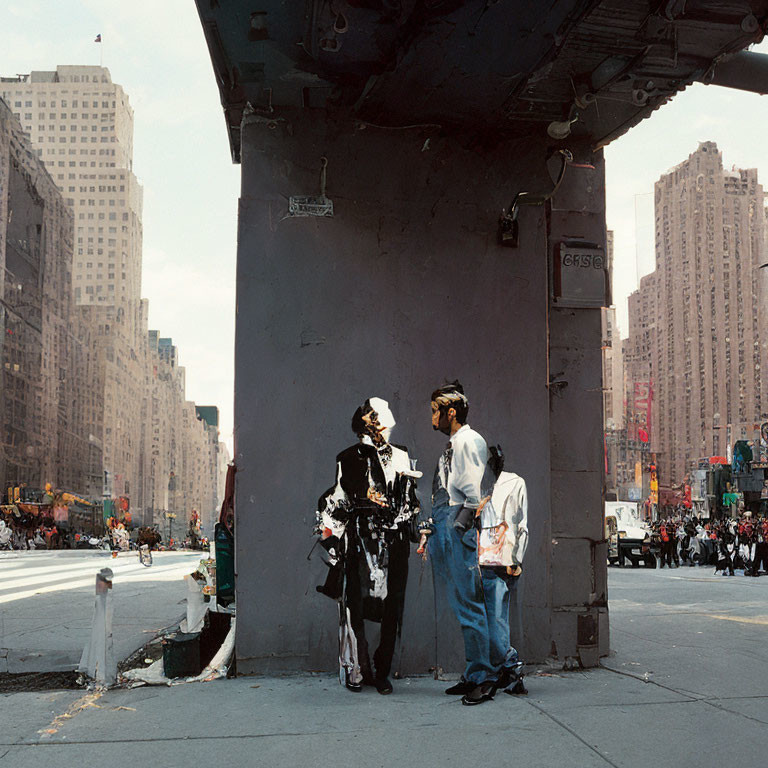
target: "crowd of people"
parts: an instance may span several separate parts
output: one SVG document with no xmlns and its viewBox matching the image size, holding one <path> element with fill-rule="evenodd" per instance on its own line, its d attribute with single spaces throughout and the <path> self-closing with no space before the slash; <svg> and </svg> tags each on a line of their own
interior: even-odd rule
<svg viewBox="0 0 768 768">
<path fill-rule="evenodd" d="M 742 570 L 745 576 L 757 577 L 762 572 L 768 574 L 768 517 L 761 515 L 754 517 L 752 513 L 742 509 L 737 517 L 731 517 L 720 520 L 708 520 L 689 515 L 668 517 L 653 524 L 653 538 L 658 543 L 660 554 L 660 568 L 698 565 L 714 567 L 716 573 L 733 576 L 736 570 Z"/>
<path fill-rule="evenodd" d="M 88 531 L 84 528 L 60 523 L 46 516 L 0 511 L 0 551 L 15 550 L 97 549 L 125 551 L 145 543 L 153 550 L 162 546 L 162 536 L 156 527 L 144 527 L 129 529 L 121 522 L 107 527 L 101 532 Z"/>
<path fill-rule="evenodd" d="M 70 549 L 99 547 L 102 543 L 103 539 L 81 529 L 72 529 L 60 525 L 52 521 L 33 519 L 29 520 L 12 514 L 0 513 L 0 550 Z"/>
</svg>

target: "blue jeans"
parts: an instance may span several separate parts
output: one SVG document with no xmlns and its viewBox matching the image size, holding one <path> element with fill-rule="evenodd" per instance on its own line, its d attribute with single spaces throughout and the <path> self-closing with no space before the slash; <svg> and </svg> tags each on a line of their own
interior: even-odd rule
<svg viewBox="0 0 768 768">
<path fill-rule="evenodd" d="M 496 676 L 505 668 L 514 670 L 519 660 L 517 650 L 510 644 L 510 605 L 512 596 L 515 591 L 518 578 L 507 575 L 505 568 L 491 568 L 481 567 L 481 574 L 483 591 L 488 618 L 489 640 L 489 659 L 496 672 Z"/>
<path fill-rule="evenodd" d="M 490 652 L 491 623 L 496 627 L 499 622 L 489 619 L 477 554 L 477 533 L 473 527 L 463 534 L 453 527 L 453 522 L 460 506 L 442 506 L 433 508 L 434 533 L 429 537 L 428 550 L 432 563 L 434 578 L 445 586 L 449 603 L 460 625 L 463 635 L 465 649 L 466 665 L 463 676 L 466 680 L 479 684 L 496 678 L 500 666 L 492 663 Z M 494 597 L 493 605 L 501 605 L 505 599 L 496 597 L 498 591 L 495 585 L 491 585 Z M 498 629 L 493 629 L 493 634 L 498 635 Z"/>
</svg>

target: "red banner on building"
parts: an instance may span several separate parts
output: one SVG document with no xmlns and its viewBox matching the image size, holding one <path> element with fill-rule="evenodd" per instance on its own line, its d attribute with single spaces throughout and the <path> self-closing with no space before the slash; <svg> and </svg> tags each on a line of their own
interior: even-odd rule
<svg viewBox="0 0 768 768">
<path fill-rule="evenodd" d="M 649 442 L 651 434 L 651 418 L 652 388 L 650 380 L 645 382 L 635 382 L 634 386 L 633 401 L 633 412 L 637 439 L 641 439 L 644 442 Z"/>
</svg>

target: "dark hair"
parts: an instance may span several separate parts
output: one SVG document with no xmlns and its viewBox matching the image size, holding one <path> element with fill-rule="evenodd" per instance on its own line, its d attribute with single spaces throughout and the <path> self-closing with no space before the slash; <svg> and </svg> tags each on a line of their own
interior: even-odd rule
<svg viewBox="0 0 768 768">
<path fill-rule="evenodd" d="M 450 408 L 454 408 L 456 412 L 456 418 L 458 422 L 462 424 L 466 423 L 469 407 L 469 403 L 464 393 L 463 387 L 459 381 L 455 380 L 436 389 L 431 396 L 431 400 L 437 403 L 441 412 L 445 412 Z"/>
<path fill-rule="evenodd" d="M 369 414 L 373 409 L 368 398 L 364 404 L 358 407 L 354 413 L 351 422 L 351 429 L 358 437 L 366 433 L 366 425 L 362 417 Z"/>
</svg>

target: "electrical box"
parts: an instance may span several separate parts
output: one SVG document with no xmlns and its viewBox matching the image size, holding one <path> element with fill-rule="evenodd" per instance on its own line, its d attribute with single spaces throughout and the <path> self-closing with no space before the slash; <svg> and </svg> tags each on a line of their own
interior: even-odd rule
<svg viewBox="0 0 768 768">
<path fill-rule="evenodd" d="M 601 308 L 610 305 L 610 277 L 608 261 L 603 247 L 594 243 L 570 239 L 556 242 L 554 246 L 553 261 L 553 293 L 552 300 L 554 306 L 574 308 Z"/>
</svg>

